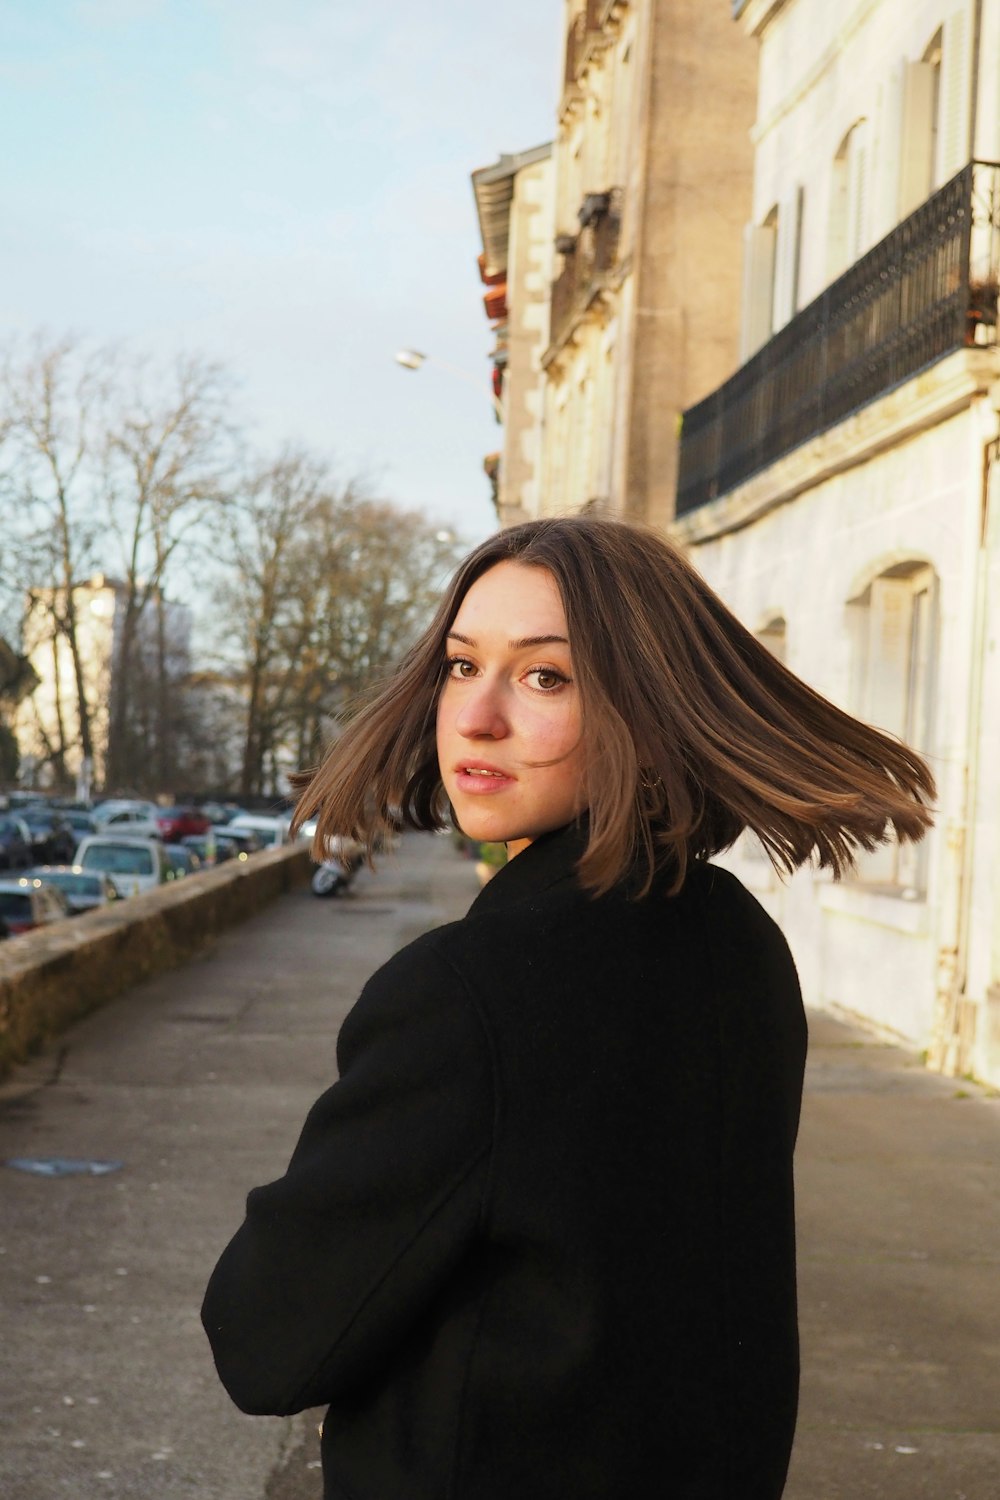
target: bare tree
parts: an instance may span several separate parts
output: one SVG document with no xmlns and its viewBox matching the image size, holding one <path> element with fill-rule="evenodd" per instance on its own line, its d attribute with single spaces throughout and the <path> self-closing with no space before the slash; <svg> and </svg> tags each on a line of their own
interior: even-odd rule
<svg viewBox="0 0 1000 1500">
<path fill-rule="evenodd" d="M 228 579 L 220 585 L 219 599 L 234 628 L 232 632 L 246 686 L 246 728 L 239 788 L 242 796 L 263 792 L 268 762 L 272 769 L 283 695 L 282 679 L 288 675 L 289 663 L 305 645 L 309 625 L 303 620 L 301 574 L 316 513 L 327 477 L 324 467 L 302 451 L 287 447 L 275 460 L 260 464 L 237 489 L 221 516 L 221 545 L 226 554 Z"/>
<path fill-rule="evenodd" d="M 456 541 L 426 518 L 366 497 L 356 482 L 337 488 L 322 465 L 300 452 L 286 452 L 253 475 L 229 513 L 225 546 L 235 581 L 220 591 L 220 601 L 242 654 L 240 670 L 246 685 L 247 722 L 240 790 L 243 796 L 277 791 L 280 763 L 307 764 L 318 756 L 331 724 L 346 711 L 351 699 L 387 673 L 426 622 L 438 600 L 443 579 L 456 560 Z"/>
<path fill-rule="evenodd" d="M 31 692 L 37 684 L 38 679 L 27 658 L 13 650 L 7 642 L 0 636 L 0 781 L 11 781 L 16 777 L 18 766 L 18 747 L 9 720 L 11 714 L 21 700 Z"/>
<path fill-rule="evenodd" d="M 175 557 L 225 497 L 232 431 L 228 414 L 229 380 L 220 366 L 196 357 L 185 357 L 165 376 L 145 362 L 137 362 L 120 378 L 117 408 L 106 432 L 104 485 L 109 517 L 119 548 L 123 599 L 114 670 L 107 757 L 107 784 L 135 784 L 148 777 L 161 786 L 169 783 L 174 758 L 171 688 L 178 674 L 171 664 L 171 632 L 165 588 Z M 143 624 L 154 616 L 144 638 L 152 646 L 153 712 L 137 715 L 140 699 L 149 709 L 149 651 L 142 650 Z"/>
<path fill-rule="evenodd" d="M 12 522 L 6 542 L 26 589 L 37 644 L 48 642 L 58 669 L 62 643 L 67 647 L 71 680 L 66 698 L 59 670 L 55 677 L 56 740 L 49 749 L 57 780 L 66 780 L 66 751 L 76 746 L 83 757 L 93 756 L 92 715 L 79 636 L 75 587 L 92 568 L 100 522 L 93 501 L 93 475 L 107 385 L 107 356 L 102 352 L 87 352 L 73 339 L 51 340 L 38 335 L 27 350 L 10 350 L 0 366 L 0 395 L 5 412 L 3 498 Z M 71 704 L 76 733 L 67 726 L 67 709 Z"/>
</svg>

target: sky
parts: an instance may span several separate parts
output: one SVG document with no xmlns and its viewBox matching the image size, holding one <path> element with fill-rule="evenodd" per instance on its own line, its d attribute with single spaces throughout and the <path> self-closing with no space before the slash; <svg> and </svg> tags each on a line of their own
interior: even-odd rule
<svg viewBox="0 0 1000 1500">
<path fill-rule="evenodd" d="M 330 458 L 339 477 L 366 476 L 376 494 L 424 511 L 472 543 L 496 527 L 481 459 L 501 444 L 489 397 L 491 337 L 475 262 L 481 246 L 470 179 L 472 170 L 553 138 L 563 0 L 507 0 L 499 9 L 470 0 L 50 0 L 0 0 L 0 139 L 4 143 L 0 243 L 6 332 L 73 334 L 169 359 L 182 350 L 218 359 L 237 377 L 239 411 L 255 447 L 270 452 L 287 439 Z M 431 361 L 414 374 L 393 359 L 402 346 L 426 351 Z"/>
</svg>

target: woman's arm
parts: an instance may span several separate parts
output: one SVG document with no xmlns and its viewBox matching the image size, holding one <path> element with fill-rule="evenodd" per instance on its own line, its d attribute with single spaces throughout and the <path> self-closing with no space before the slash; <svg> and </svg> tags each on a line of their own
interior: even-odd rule
<svg viewBox="0 0 1000 1500">
<path fill-rule="evenodd" d="M 474 1005 L 457 975 L 425 939 L 400 953 L 373 977 L 342 1028 L 338 1049 L 341 1080 L 319 1098 L 309 1114 L 284 1178 L 249 1193 L 245 1222 L 224 1252 L 209 1282 L 202 1313 L 221 1379 L 237 1405 L 247 1413 L 284 1415 L 334 1401 L 379 1371 L 411 1324 L 454 1270 L 469 1246 L 480 1218 L 493 1128 L 494 1092 L 488 1045 Z"/>
</svg>

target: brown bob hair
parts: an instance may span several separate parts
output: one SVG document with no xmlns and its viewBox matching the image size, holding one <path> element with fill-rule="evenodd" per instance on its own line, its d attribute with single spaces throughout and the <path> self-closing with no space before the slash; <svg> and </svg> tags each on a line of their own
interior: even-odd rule
<svg viewBox="0 0 1000 1500">
<path fill-rule="evenodd" d="M 630 875 L 635 889 L 646 892 L 657 869 L 667 868 L 675 892 L 683 882 L 689 860 L 704 860 L 730 846 L 746 828 L 755 832 L 777 869 L 790 873 L 812 857 L 839 876 L 852 867 L 858 850 L 870 850 L 891 837 L 915 842 L 930 825 L 935 780 L 923 760 L 907 746 L 840 710 L 802 682 L 741 625 L 676 547 L 647 527 L 591 516 L 534 520 L 490 536 L 461 563 L 430 625 L 392 676 L 357 712 L 316 771 L 300 773 L 295 825 L 318 814 L 314 853 L 320 859 L 330 835 L 347 834 L 370 846 L 384 833 L 400 827 L 427 830 L 444 827 L 450 815 L 438 768 L 435 741 L 436 704 L 445 673 L 446 635 L 471 584 L 501 561 L 549 570 L 562 594 L 583 721 L 588 841 L 578 869 L 582 884 L 598 895 Z"/>
</svg>

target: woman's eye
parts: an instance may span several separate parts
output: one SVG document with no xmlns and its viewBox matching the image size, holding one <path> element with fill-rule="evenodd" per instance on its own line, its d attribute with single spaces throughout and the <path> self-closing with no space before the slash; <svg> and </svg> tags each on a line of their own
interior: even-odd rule
<svg viewBox="0 0 1000 1500">
<path fill-rule="evenodd" d="M 453 678 L 466 679 L 475 675 L 476 669 L 474 663 L 464 658 L 449 658 L 447 663 L 448 667 L 448 675 Z"/>
<path fill-rule="evenodd" d="M 541 691 L 552 692 L 564 685 L 569 679 L 563 674 L 555 669 L 539 668 L 531 671 L 528 676 L 535 679 L 535 684 Z"/>
</svg>

